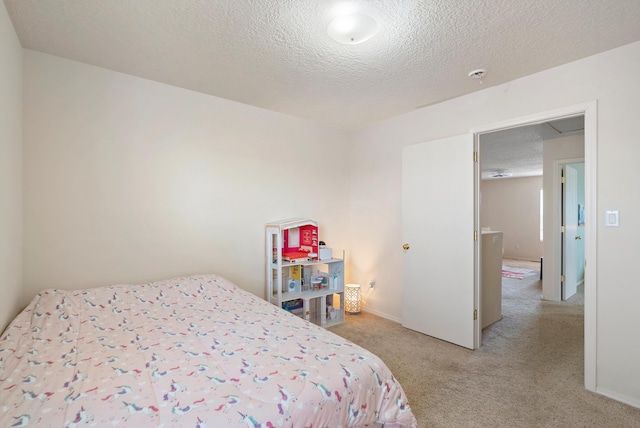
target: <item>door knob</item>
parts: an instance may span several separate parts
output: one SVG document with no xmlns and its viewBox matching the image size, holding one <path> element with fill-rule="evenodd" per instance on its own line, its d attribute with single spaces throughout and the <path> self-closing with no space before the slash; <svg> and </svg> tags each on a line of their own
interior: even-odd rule
<svg viewBox="0 0 640 428">
<path fill-rule="evenodd" d="M 408 250 L 410 248 L 409 244 L 405 243 L 402 247 L 404 250 Z"/>
<path fill-rule="evenodd" d="M 581 240 L 581 236 L 580 235 L 576 235 L 575 238 L 575 240 Z"/>
</svg>

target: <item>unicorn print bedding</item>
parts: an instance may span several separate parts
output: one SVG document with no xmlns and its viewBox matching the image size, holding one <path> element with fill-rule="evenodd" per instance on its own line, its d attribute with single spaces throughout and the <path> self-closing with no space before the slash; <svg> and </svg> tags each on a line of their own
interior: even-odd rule
<svg viewBox="0 0 640 428">
<path fill-rule="evenodd" d="M 120 285 L 84 290 L 47 290 L 40 293 L 12 322 L 0 338 L 0 426 L 103 427 L 111 426 L 162 427 L 363 427 L 371 426 L 415 427 L 416 423 L 402 388 L 379 358 L 351 342 L 265 302 L 218 275 L 200 275 L 137 285 Z"/>
</svg>

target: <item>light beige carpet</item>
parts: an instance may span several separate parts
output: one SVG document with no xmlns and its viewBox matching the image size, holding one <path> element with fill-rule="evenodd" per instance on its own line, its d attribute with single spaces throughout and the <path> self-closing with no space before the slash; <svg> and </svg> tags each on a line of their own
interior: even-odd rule
<svg viewBox="0 0 640 428">
<path fill-rule="evenodd" d="M 385 361 L 403 387 L 420 427 L 640 427 L 640 410 L 585 390 L 583 370 L 583 294 L 576 295 L 568 302 L 557 303 L 540 300 L 541 284 L 537 275 L 523 280 L 503 278 L 503 319 L 483 331 L 483 346 L 478 350 L 471 351 L 404 328 L 400 324 L 366 313 L 348 316 L 344 324 L 331 328 L 333 332 L 372 351 Z"/>
</svg>

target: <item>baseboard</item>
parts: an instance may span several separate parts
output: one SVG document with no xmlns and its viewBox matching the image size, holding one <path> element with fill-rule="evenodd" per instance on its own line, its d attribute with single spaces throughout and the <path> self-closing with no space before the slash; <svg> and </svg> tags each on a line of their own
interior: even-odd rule
<svg viewBox="0 0 640 428">
<path fill-rule="evenodd" d="M 364 312 L 367 312 L 375 315 L 401 324 L 402 322 L 401 318 L 395 317 L 382 312 L 381 312 L 369 307 L 369 308 L 364 309 Z"/>
<path fill-rule="evenodd" d="M 596 393 L 631 406 L 636 408 L 640 408 L 640 401 L 637 399 L 620 394 L 601 388 L 596 388 Z"/>
</svg>

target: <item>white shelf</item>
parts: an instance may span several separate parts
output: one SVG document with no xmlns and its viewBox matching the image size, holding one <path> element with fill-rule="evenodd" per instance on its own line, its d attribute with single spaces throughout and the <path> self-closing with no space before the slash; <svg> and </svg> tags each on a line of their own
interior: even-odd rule
<svg viewBox="0 0 640 428">
<path fill-rule="evenodd" d="M 333 259 L 321 260 L 316 260 L 296 261 L 292 262 L 288 261 L 282 261 L 281 267 L 289 267 L 298 265 L 305 266 L 312 266 L 324 264 L 330 264 L 334 263 L 343 262 L 342 259 L 331 258 Z M 274 269 L 278 269 L 277 262 L 273 262 L 271 267 Z"/>
<path fill-rule="evenodd" d="M 321 297 L 336 294 L 345 292 L 343 289 L 337 289 L 333 290 L 328 288 L 325 288 L 321 290 L 313 290 L 297 292 L 282 292 L 282 301 L 286 301 L 298 299 L 309 299 Z"/>
<path fill-rule="evenodd" d="M 266 225 L 266 288 L 267 300 L 273 304 L 282 308 L 284 303 L 300 299 L 303 303 L 302 318 L 324 327 L 340 324 L 344 322 L 344 260 L 337 258 L 322 260 L 309 260 L 287 261 L 282 260 L 282 254 L 284 238 L 284 231 L 303 226 L 317 226 L 317 222 L 311 219 L 296 218 L 281 221 L 273 222 Z M 316 289 L 301 291 L 286 291 L 285 282 L 289 275 L 288 270 L 295 266 L 301 266 L 301 270 L 306 271 L 308 267 L 310 272 L 302 276 L 302 281 L 309 273 L 313 275 L 319 272 L 318 266 L 326 266 L 325 274 L 332 279 L 330 285 L 321 289 Z M 333 313 L 336 319 L 328 319 L 329 306 L 336 309 Z M 300 282 L 296 286 L 301 287 Z M 333 301 L 329 296 L 333 296 Z"/>
</svg>

